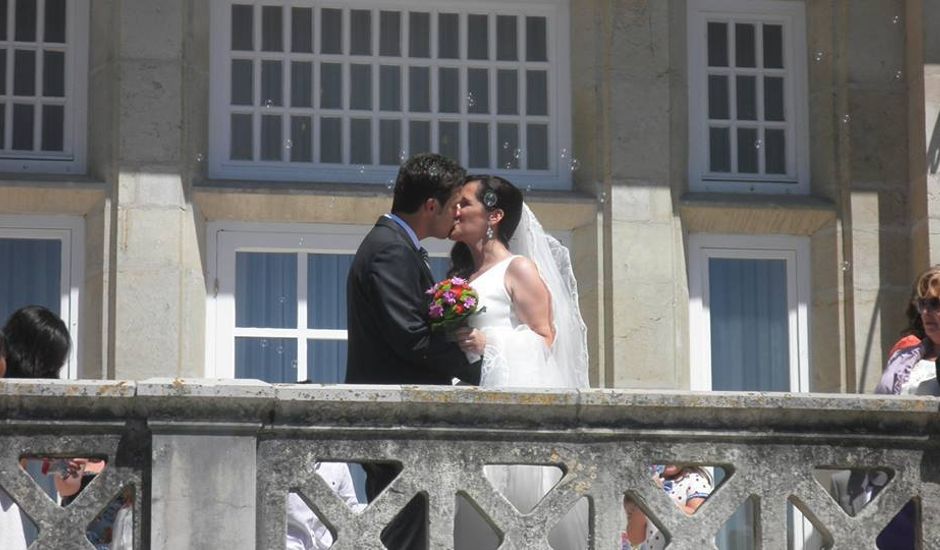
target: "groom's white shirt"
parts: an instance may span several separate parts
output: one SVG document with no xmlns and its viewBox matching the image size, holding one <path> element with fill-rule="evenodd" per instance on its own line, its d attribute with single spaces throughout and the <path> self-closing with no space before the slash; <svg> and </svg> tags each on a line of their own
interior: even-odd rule
<svg viewBox="0 0 940 550">
<path fill-rule="evenodd" d="M 416 234 L 412 228 L 402 219 L 398 216 L 392 213 L 388 213 L 384 215 L 386 217 L 394 222 L 404 229 L 410 238 L 416 250 L 421 248 L 420 242 Z"/>
</svg>

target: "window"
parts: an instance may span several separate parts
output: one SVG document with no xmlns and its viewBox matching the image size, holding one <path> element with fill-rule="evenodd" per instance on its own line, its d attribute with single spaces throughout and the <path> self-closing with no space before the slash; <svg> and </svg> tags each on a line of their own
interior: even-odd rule
<svg viewBox="0 0 940 550">
<path fill-rule="evenodd" d="M 215 131 L 211 137 L 210 172 L 211 177 L 387 183 L 403 160 L 416 152 L 435 151 L 455 159 L 470 170 L 507 174 L 516 184 L 558 188 L 570 188 L 568 74 L 568 3 L 560 0 L 479 0 L 473 3 L 422 2 L 387 4 L 357 0 L 336 5 L 310 0 L 289 2 L 271 0 L 264 2 L 213 2 L 211 118 Z"/>
<path fill-rule="evenodd" d="M 790 193 L 808 193 L 808 155 L 805 16 L 803 2 L 771 0 L 705 0 L 689 4 L 690 189 L 704 191 Z"/>
<path fill-rule="evenodd" d="M 210 270 L 215 286 L 208 310 L 208 377 L 255 378 L 271 382 L 293 382 L 307 380 L 318 383 L 341 383 L 345 378 L 346 352 L 346 276 L 356 250 L 371 226 L 212 224 L 209 229 L 210 243 Z M 432 239 L 424 243 L 431 255 L 432 270 L 437 278 L 444 278 L 447 268 L 450 243 Z"/>
<path fill-rule="evenodd" d="M 16 172 L 85 173 L 85 126 L 88 38 L 88 0 L 2 0 L 0 4 L 0 171 Z"/>
<path fill-rule="evenodd" d="M 693 390 L 765 391 L 808 392 L 808 363 L 809 243 L 806 237 L 718 235 L 695 234 L 690 237 L 690 325 L 692 354 L 691 377 Z"/>
<path fill-rule="evenodd" d="M 81 246 L 84 240 L 82 219 L 70 217 L 42 217 L 0 216 L 0 279 L 0 326 L 15 310 L 27 305 L 42 305 L 60 316 L 69 328 L 73 343 L 68 362 L 60 374 L 65 378 L 77 378 L 79 374 L 77 360 L 81 343 L 78 324 L 79 314 L 79 290 L 83 282 L 83 272 Z"/>
</svg>

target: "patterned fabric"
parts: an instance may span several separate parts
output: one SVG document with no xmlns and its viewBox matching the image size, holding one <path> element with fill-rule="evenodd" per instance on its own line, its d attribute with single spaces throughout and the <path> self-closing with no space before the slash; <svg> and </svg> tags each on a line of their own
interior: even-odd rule
<svg viewBox="0 0 940 550">
<path fill-rule="evenodd" d="M 668 479 L 660 476 L 663 490 L 677 506 L 682 507 L 690 500 L 698 498 L 707 499 L 714 488 L 709 477 L 704 471 L 694 468 L 689 468 L 681 471 L 679 475 Z M 647 520 L 647 533 L 646 540 L 639 548 L 643 550 L 663 550 L 666 545 L 666 539 L 652 521 Z"/>
<path fill-rule="evenodd" d="M 892 348 L 889 354 L 888 362 L 880 382 L 874 392 L 881 394 L 891 394 L 898 395 L 902 393 L 903 386 L 907 383 L 914 368 L 924 356 L 926 347 L 919 338 L 913 335 L 909 335 L 898 341 Z"/>
</svg>

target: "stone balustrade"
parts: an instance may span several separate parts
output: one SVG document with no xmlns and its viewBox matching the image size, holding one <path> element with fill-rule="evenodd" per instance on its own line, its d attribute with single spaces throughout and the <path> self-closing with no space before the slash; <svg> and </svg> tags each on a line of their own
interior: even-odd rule
<svg viewBox="0 0 940 550">
<path fill-rule="evenodd" d="M 920 513 L 922 548 L 940 548 L 940 400 L 932 398 L 744 393 L 701 393 L 599 389 L 581 390 L 488 391 L 463 387 L 271 385 L 255 381 L 154 379 L 143 381 L 2 381 L 0 389 L 0 483 L 40 529 L 34 547 L 60 550 L 90 548 L 83 529 L 109 501 L 129 487 L 133 492 L 135 549 L 283 549 L 286 495 L 300 491 L 336 534 L 335 549 L 381 548 L 381 530 L 415 495 L 422 495 L 429 507 L 431 549 L 452 547 L 456 495 L 471 499 L 503 536 L 503 548 L 549 548 L 544 535 L 582 498 L 588 498 L 593 548 L 617 549 L 625 522 L 622 503 L 625 492 L 656 520 L 671 541 L 670 550 L 714 548 L 715 534 L 744 501 L 754 503 L 756 547 L 767 549 L 787 548 L 789 503 L 801 511 L 816 527 L 826 543 L 836 549 L 872 548 L 877 535 L 911 499 Z M 401 464 L 401 474 L 375 503 L 355 514 L 312 471 L 314 461 L 389 462 Z M 105 457 L 109 465 L 67 509 L 56 506 L 18 466 L 23 456 Z M 531 513 L 521 514 L 487 482 L 482 469 L 487 464 L 534 464 L 559 466 L 565 475 Z M 650 479 L 650 464 L 695 464 L 719 467 L 729 475 L 695 515 L 685 516 Z M 843 512 L 814 474 L 821 468 L 880 468 L 890 473 L 891 481 L 873 502 L 853 517 Z"/>
</svg>

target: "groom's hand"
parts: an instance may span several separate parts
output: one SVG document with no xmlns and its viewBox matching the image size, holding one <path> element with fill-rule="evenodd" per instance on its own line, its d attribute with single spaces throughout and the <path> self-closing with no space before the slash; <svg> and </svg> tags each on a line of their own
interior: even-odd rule
<svg viewBox="0 0 940 550">
<path fill-rule="evenodd" d="M 486 338 L 484 333 L 478 329 L 466 327 L 461 327 L 455 331 L 456 338 L 460 349 L 466 353 L 478 355 L 482 355 L 484 351 L 486 343 Z"/>
</svg>

